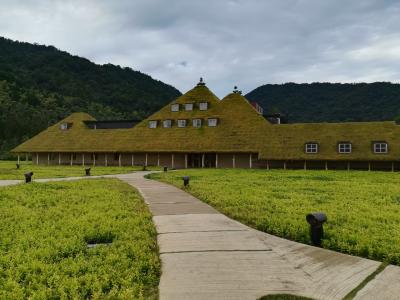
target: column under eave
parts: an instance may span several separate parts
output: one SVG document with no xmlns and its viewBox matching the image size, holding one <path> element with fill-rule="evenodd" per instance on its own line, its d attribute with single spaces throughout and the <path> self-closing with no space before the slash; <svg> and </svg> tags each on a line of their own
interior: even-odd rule
<svg viewBox="0 0 400 300">
<path fill-rule="evenodd" d="M 160 167 L 160 155 L 161 154 L 157 153 L 157 166 Z"/>
<path fill-rule="evenodd" d="M 133 168 L 134 165 L 134 155 L 132 152 L 131 157 L 131 164 Z"/>
<path fill-rule="evenodd" d="M 118 156 L 119 162 L 119 167 L 121 167 L 121 153 L 119 153 L 119 158 Z"/>
<path fill-rule="evenodd" d="M 218 153 L 216 153 L 215 167 L 218 168 Z"/>
<path fill-rule="evenodd" d="M 73 163 L 73 155 L 71 152 L 70 157 L 70 164 L 72 167 Z"/>
<path fill-rule="evenodd" d="M 252 155 L 250 152 L 249 163 L 249 167 L 251 170 L 252 166 Z"/>
<path fill-rule="evenodd" d="M 174 169 L 174 155 L 172 152 L 171 161 L 171 168 Z"/>
<path fill-rule="evenodd" d="M 20 164 L 20 155 L 18 153 L 17 159 L 17 163 Z"/>
<path fill-rule="evenodd" d="M 105 166 L 108 166 L 108 161 L 107 152 L 105 155 Z"/>
<path fill-rule="evenodd" d="M 145 165 L 147 168 L 148 164 L 148 155 L 146 152 L 145 157 Z"/>
<path fill-rule="evenodd" d="M 185 167 L 187 170 L 188 166 L 188 154 L 185 154 Z"/>
<path fill-rule="evenodd" d="M 205 155 L 203 152 L 201 160 L 201 167 L 204 168 L 205 164 Z"/>
<path fill-rule="evenodd" d="M 47 163 L 49 166 L 50 162 L 50 153 L 48 153 L 47 158 Z"/>
<path fill-rule="evenodd" d="M 235 168 L 236 167 L 235 154 L 233 154 L 232 159 L 232 167 Z"/>
<path fill-rule="evenodd" d="M 38 166 L 39 162 L 39 153 L 36 153 L 36 163 Z"/>
<path fill-rule="evenodd" d="M 83 152 L 82 157 L 82 166 L 85 166 L 85 155 Z"/>
<path fill-rule="evenodd" d="M 59 153 L 58 156 L 58 164 L 61 165 L 61 153 Z"/>
</svg>

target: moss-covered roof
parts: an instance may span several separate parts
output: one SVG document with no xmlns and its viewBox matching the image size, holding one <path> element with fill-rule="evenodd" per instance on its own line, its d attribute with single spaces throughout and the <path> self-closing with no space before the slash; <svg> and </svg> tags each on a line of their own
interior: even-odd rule
<svg viewBox="0 0 400 300">
<path fill-rule="evenodd" d="M 134 127 L 129 129 L 89 129 L 82 121 L 95 119 L 84 113 L 75 113 L 15 148 L 12 152 L 200 152 L 248 152 L 259 153 L 260 159 L 282 160 L 398 160 L 400 156 L 400 127 L 393 122 L 330 123 L 290 124 L 272 125 L 261 116 L 243 96 L 238 93 L 231 93 L 220 101 L 205 85 L 198 85 Z M 385 141 L 389 143 L 389 154 L 373 154 L 372 147 L 372 141 Z M 351 142 L 353 150 L 351 154 L 339 154 L 337 150 L 337 142 Z M 304 148 L 306 142 L 317 142 L 319 146 L 319 152 L 315 154 L 305 154 Z M 179 118 L 189 120 L 186 128 L 178 128 L 176 122 Z M 193 128 L 191 121 L 196 118 L 204 120 L 201 128 Z M 214 127 L 207 127 L 207 118 L 218 118 L 218 125 Z M 174 120 L 171 128 L 163 128 L 162 120 Z M 199 102 L 208 102 L 208 110 L 204 111 L 199 110 Z M 193 111 L 187 111 L 183 108 L 185 103 L 194 103 Z M 72 123 L 72 127 L 67 130 L 60 130 L 61 123 Z M 180 104 L 180 112 L 171 112 L 171 104 Z M 157 128 L 149 128 L 149 120 L 155 120 L 159 121 Z"/>
<path fill-rule="evenodd" d="M 271 138 L 265 144 L 260 153 L 260 157 L 264 159 L 287 160 L 390 160 L 400 160 L 400 127 L 394 122 L 385 122 L 329 123 L 286 124 L 276 125 L 272 126 L 272 131 L 268 134 Z M 387 154 L 374 154 L 372 143 L 375 141 L 382 141 L 387 142 L 389 146 L 389 150 Z M 352 145 L 352 153 L 338 153 L 338 142 L 350 142 Z M 319 147 L 319 152 L 314 154 L 305 153 L 305 143 L 312 142 L 318 143 Z"/>
</svg>

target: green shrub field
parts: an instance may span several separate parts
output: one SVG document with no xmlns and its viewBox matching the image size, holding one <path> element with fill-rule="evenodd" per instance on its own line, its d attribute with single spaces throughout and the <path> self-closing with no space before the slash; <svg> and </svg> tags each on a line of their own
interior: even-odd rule
<svg viewBox="0 0 400 300">
<path fill-rule="evenodd" d="M 96 179 L 85 181 L 21 184 L 16 186 L 0 188 L 0 299 L 157 299 L 160 268 L 155 228 L 152 222 L 151 215 L 139 194 L 127 184 L 115 179 Z M 89 249 L 88 244 L 99 244 Z"/>
<path fill-rule="evenodd" d="M 20 165 L 20 169 L 16 169 L 16 161 L 0 161 L 0 180 L 8 179 L 13 180 L 24 180 L 24 174 L 31 171 L 34 172 L 33 179 L 46 178 L 57 178 L 66 177 L 85 176 L 85 169 L 91 166 L 88 166 L 84 167 L 75 165 L 73 166 L 43 165 L 35 165 L 28 161 L 21 161 Z M 91 167 L 91 175 L 98 175 L 117 174 L 128 173 L 142 170 L 142 166 L 126 167 L 110 166 L 106 167 L 102 166 Z M 161 168 L 153 167 L 147 167 L 151 170 L 156 170 Z"/>
<path fill-rule="evenodd" d="M 257 170 L 229 169 L 205 170 L 183 170 L 174 172 L 151 174 L 151 178 L 170 183 L 182 188 L 182 175 L 190 175 L 190 184 L 187 191 L 230 217 L 257 229 L 274 235 L 304 243 L 309 243 L 309 226 L 305 219 L 307 213 L 321 211 L 327 213 L 328 221 L 324 226 L 325 234 L 322 247 L 342 252 L 400 265 L 400 173 L 386 172 L 351 171 Z"/>
</svg>

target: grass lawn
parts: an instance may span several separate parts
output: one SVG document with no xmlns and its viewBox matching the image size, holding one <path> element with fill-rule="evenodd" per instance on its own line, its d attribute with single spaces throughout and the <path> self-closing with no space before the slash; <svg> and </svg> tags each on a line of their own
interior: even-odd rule
<svg viewBox="0 0 400 300">
<path fill-rule="evenodd" d="M 160 268 L 156 238 L 156 231 L 147 207 L 137 192 L 128 185 L 115 179 L 97 179 L 88 181 L 34 183 L 0 188 L 0 299 L 157 299 Z M 87 244 L 111 242 L 88 249 Z"/>
<path fill-rule="evenodd" d="M 400 173 L 384 172 L 349 171 L 257 170 L 223 169 L 206 169 L 202 170 L 183 170 L 175 172 L 152 174 L 149 177 L 170 183 L 182 188 L 182 175 L 190 175 L 190 185 L 186 190 L 228 216 L 256 229 L 289 239 L 309 244 L 309 226 L 305 219 L 307 213 L 321 211 L 327 213 L 328 221 L 324 226 L 325 232 L 323 247 L 346 253 L 352 254 L 400 265 Z"/>
<path fill-rule="evenodd" d="M 31 162 L 21 161 L 20 165 L 20 169 L 16 169 L 16 161 L 0 161 L 0 180 L 7 179 L 17 179 L 24 180 L 24 174 L 31 171 L 34 172 L 33 179 L 46 178 L 55 178 L 68 177 L 83 176 L 86 174 L 84 169 L 90 167 L 77 166 L 39 165 L 33 165 Z M 91 166 L 91 174 L 95 176 L 96 175 L 119 174 L 132 172 L 142 170 L 142 166 L 126 167 L 110 166 L 106 167 L 102 166 Z M 158 170 L 161 168 L 153 167 L 148 167 L 149 170 Z"/>
</svg>

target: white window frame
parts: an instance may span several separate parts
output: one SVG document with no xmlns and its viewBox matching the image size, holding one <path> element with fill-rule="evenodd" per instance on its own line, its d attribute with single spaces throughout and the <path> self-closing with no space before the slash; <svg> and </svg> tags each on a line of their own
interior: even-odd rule
<svg viewBox="0 0 400 300">
<path fill-rule="evenodd" d="M 379 154 L 383 154 L 388 153 L 388 143 L 384 142 L 375 142 L 374 141 L 373 146 L 374 153 Z"/>
<path fill-rule="evenodd" d="M 187 120 L 185 119 L 178 119 L 177 122 L 177 127 L 182 128 L 186 127 L 187 125 Z"/>
<path fill-rule="evenodd" d="M 193 119 L 192 122 L 192 126 L 195 128 L 201 128 L 202 124 L 202 119 Z"/>
<path fill-rule="evenodd" d="M 68 130 L 69 128 L 68 123 L 62 123 L 60 126 L 60 130 Z"/>
<path fill-rule="evenodd" d="M 344 142 L 338 144 L 338 152 L 342 154 L 347 154 L 352 152 L 352 143 Z"/>
<path fill-rule="evenodd" d="M 199 105 L 199 109 L 200 111 L 204 111 L 208 110 L 208 102 L 200 102 Z"/>
<path fill-rule="evenodd" d="M 164 120 L 163 123 L 163 127 L 166 128 L 171 128 L 172 126 L 172 120 L 168 119 L 166 120 Z"/>
<path fill-rule="evenodd" d="M 171 107 L 171 111 L 174 112 L 179 112 L 180 106 L 178 103 L 174 103 L 176 104 L 172 104 Z"/>
<path fill-rule="evenodd" d="M 207 122 L 208 127 L 216 127 L 218 124 L 218 119 L 216 118 L 209 118 L 208 117 Z"/>
<path fill-rule="evenodd" d="M 151 128 L 152 129 L 157 128 L 158 123 L 157 120 L 150 120 L 148 125 L 150 129 Z"/>
<path fill-rule="evenodd" d="M 192 103 L 186 103 L 184 104 L 185 110 L 186 111 L 193 111 L 194 104 Z"/>
<path fill-rule="evenodd" d="M 305 144 L 305 152 L 309 154 L 314 154 L 318 153 L 319 149 L 319 144 L 317 143 L 310 142 Z"/>
</svg>

